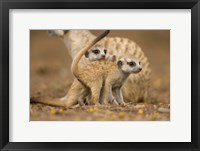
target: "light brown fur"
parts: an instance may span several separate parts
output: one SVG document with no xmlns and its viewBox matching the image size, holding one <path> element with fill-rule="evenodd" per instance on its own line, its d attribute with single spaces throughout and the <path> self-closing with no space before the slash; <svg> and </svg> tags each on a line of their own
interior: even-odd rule
<svg viewBox="0 0 200 151">
<path fill-rule="evenodd" d="M 117 64 L 110 61 L 105 60 L 101 60 L 99 61 L 95 61 L 91 63 L 91 64 L 87 66 L 79 72 L 79 78 L 87 85 L 85 86 L 90 88 L 91 96 L 91 103 L 94 104 L 99 104 L 99 102 L 106 104 L 111 100 L 111 101 L 114 99 L 112 95 L 112 87 L 121 76 L 118 69 Z M 101 97 L 101 90 L 104 89 Z M 103 100 L 101 101 L 100 101 L 100 97 Z"/>
</svg>

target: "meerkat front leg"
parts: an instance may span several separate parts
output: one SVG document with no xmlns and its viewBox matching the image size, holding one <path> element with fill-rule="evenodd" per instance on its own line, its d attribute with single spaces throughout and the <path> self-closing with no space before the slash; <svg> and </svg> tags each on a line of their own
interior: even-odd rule
<svg viewBox="0 0 200 151">
<path fill-rule="evenodd" d="M 126 103 L 125 103 L 123 98 L 122 93 L 121 87 L 117 87 L 114 89 L 116 94 L 116 98 L 117 102 L 121 105 L 126 105 Z"/>
<path fill-rule="evenodd" d="M 115 100 L 112 94 L 112 84 L 111 86 L 110 82 L 105 82 L 105 84 L 102 96 L 103 98 L 103 102 L 102 103 L 106 105 L 108 105 L 109 102 L 115 102 Z"/>
<path fill-rule="evenodd" d="M 90 87 L 91 95 L 90 103 L 96 105 L 100 105 L 99 101 L 100 99 L 100 95 L 102 86 L 102 82 L 100 81 L 96 81 L 98 82 L 92 82 L 90 86 L 88 87 Z"/>
<path fill-rule="evenodd" d="M 115 105 L 119 105 L 119 104 L 113 96 L 111 92 L 110 94 L 109 87 L 108 89 L 107 87 L 105 91 L 105 87 L 102 89 L 102 92 L 100 98 L 100 103 L 103 104 L 107 105 L 109 103 Z"/>
<path fill-rule="evenodd" d="M 91 96 L 90 103 L 98 106 L 99 105 L 100 105 L 99 101 L 100 93 L 100 88 L 93 88 L 95 87 L 91 88 Z"/>
</svg>

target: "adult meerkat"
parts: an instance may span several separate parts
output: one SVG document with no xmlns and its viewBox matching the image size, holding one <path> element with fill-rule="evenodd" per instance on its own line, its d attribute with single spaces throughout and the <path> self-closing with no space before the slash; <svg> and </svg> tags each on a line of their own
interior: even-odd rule
<svg viewBox="0 0 200 151">
<path fill-rule="evenodd" d="M 91 99 L 90 100 L 92 104 L 99 104 L 99 101 L 107 105 L 110 100 L 114 100 L 114 98 L 112 94 L 112 89 L 116 94 L 116 98 L 117 102 L 124 105 L 125 103 L 122 96 L 121 89 L 122 86 L 124 82 L 131 73 L 137 73 L 141 71 L 142 69 L 140 63 L 136 58 L 129 57 L 124 57 L 117 61 L 117 64 L 113 62 L 106 60 L 101 60 L 95 61 L 91 63 L 83 68 L 78 68 L 78 64 L 82 56 L 95 44 L 103 38 L 109 33 L 109 29 L 100 35 L 92 41 L 87 44 L 83 49 L 81 49 L 75 57 L 73 61 L 71 66 L 71 70 L 73 74 L 77 79 L 77 80 L 81 82 L 85 88 L 90 90 L 91 95 Z"/>
<path fill-rule="evenodd" d="M 151 71 L 147 57 L 144 54 L 142 50 L 136 43 L 129 39 L 120 37 L 106 37 L 96 44 L 98 44 L 102 45 L 104 47 L 108 50 L 108 54 L 114 55 L 116 56 L 116 60 L 118 60 L 122 57 L 125 56 L 135 57 L 139 59 L 143 68 L 141 72 L 137 74 L 133 74 L 129 76 L 125 83 L 124 83 L 122 91 L 123 91 L 123 95 L 126 101 L 137 101 L 141 99 L 147 100 L 147 97 Z M 54 36 L 60 37 L 64 42 L 72 59 L 74 59 L 74 58 L 77 54 L 88 42 L 93 40 L 96 36 L 91 33 L 90 31 L 86 30 L 74 30 L 66 31 L 68 30 L 63 30 L 62 35 L 56 34 L 56 30 L 52 30 Z M 82 58 L 79 64 L 79 67 L 83 67 L 88 64 L 86 59 Z"/>
<path fill-rule="evenodd" d="M 76 79 L 74 79 L 74 81 L 70 88 L 68 92 L 64 97 L 60 98 L 42 97 L 31 97 L 31 102 L 38 103 L 39 103 L 56 106 L 65 107 L 69 108 L 70 107 L 77 104 L 78 103 L 83 106 L 83 102 L 85 98 L 86 95 L 89 100 L 89 96 L 87 96 L 88 92 L 89 93 L 81 83 Z M 108 54 L 106 49 L 102 46 L 97 44 L 98 45 L 93 46 L 89 51 L 85 53 L 85 58 L 89 60 L 89 62 L 104 59 L 111 61 L 115 61 L 115 56 Z M 117 104 L 116 102 L 113 103 Z"/>
</svg>

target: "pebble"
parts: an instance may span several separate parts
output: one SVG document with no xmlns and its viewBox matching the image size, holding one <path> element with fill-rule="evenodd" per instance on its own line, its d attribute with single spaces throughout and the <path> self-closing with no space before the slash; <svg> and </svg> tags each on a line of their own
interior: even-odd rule
<svg viewBox="0 0 200 151">
<path fill-rule="evenodd" d="M 125 116 L 127 114 L 124 112 L 119 112 L 118 116 L 121 118 Z"/>
<path fill-rule="evenodd" d="M 92 109 L 91 107 L 89 110 L 90 113 L 93 113 L 94 111 L 93 107 Z"/>
<path fill-rule="evenodd" d="M 54 109 L 51 109 L 50 113 L 54 115 L 58 112 Z"/>
<path fill-rule="evenodd" d="M 139 109 L 138 112 L 138 114 L 144 114 L 144 110 L 143 109 Z"/>
</svg>

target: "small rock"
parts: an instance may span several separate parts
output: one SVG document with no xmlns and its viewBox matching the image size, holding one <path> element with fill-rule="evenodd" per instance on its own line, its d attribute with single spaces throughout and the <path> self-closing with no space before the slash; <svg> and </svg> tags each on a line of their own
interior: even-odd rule
<svg viewBox="0 0 200 151">
<path fill-rule="evenodd" d="M 54 109 L 51 109 L 50 113 L 54 115 L 58 112 Z"/>
<path fill-rule="evenodd" d="M 63 113 L 63 109 L 59 109 L 58 111 L 59 113 Z"/>
<path fill-rule="evenodd" d="M 144 114 L 144 110 L 143 109 L 139 109 L 138 112 L 138 114 Z"/>
<path fill-rule="evenodd" d="M 154 118 L 155 117 L 159 116 L 159 112 L 156 112 L 156 110 L 153 114 Z"/>
<path fill-rule="evenodd" d="M 118 116 L 121 118 L 125 116 L 127 114 L 124 112 L 119 112 Z"/>
<path fill-rule="evenodd" d="M 89 110 L 90 113 L 93 113 L 94 111 L 93 107 L 92 109 L 91 107 Z"/>
</svg>

